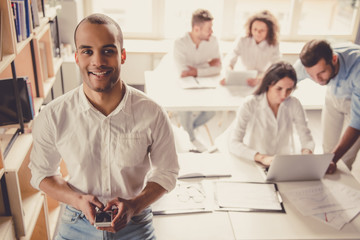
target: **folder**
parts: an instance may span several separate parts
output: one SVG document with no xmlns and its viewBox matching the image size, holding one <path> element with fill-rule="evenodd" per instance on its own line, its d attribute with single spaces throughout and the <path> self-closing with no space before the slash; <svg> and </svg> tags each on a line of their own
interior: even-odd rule
<svg viewBox="0 0 360 240">
<path fill-rule="evenodd" d="M 214 183 L 216 206 L 216 210 L 225 211 L 234 211 L 257 212 L 276 212 L 285 213 L 285 211 L 281 197 L 276 183 L 251 182 L 229 181 L 218 181 Z"/>
</svg>

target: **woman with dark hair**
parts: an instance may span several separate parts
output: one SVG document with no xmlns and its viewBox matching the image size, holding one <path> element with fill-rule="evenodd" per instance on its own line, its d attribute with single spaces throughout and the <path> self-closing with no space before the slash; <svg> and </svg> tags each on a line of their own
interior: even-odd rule
<svg viewBox="0 0 360 240">
<path fill-rule="evenodd" d="M 234 69 L 235 65 L 240 57 L 242 65 L 246 70 L 256 70 L 259 76 L 253 79 L 248 79 L 248 85 L 252 86 L 256 86 L 267 68 L 273 63 L 279 60 L 281 56 L 279 48 L 278 36 L 279 32 L 279 27 L 278 22 L 271 12 L 266 10 L 257 13 L 250 17 L 245 24 L 246 36 L 238 37 L 234 43 L 234 46 L 231 52 L 226 56 L 225 61 L 226 71 Z M 226 84 L 226 79 L 220 83 Z"/>
<path fill-rule="evenodd" d="M 295 126 L 300 141 L 302 154 L 312 153 L 315 145 L 309 128 L 308 127 L 304 109 L 298 99 L 290 95 L 296 86 L 297 79 L 295 71 L 290 63 L 280 61 L 271 65 L 267 70 L 262 81 L 253 95 L 248 96 L 238 111 L 233 131 L 231 133 L 229 151 L 235 155 L 244 158 L 256 161 L 266 166 L 269 166 L 275 154 L 295 154 L 294 129 Z"/>
</svg>

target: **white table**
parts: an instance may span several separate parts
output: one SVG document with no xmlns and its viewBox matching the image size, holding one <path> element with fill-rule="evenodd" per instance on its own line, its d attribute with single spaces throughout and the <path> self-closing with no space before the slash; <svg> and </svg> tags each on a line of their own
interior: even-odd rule
<svg viewBox="0 0 360 240">
<path fill-rule="evenodd" d="M 311 217 L 304 217 L 282 194 L 286 213 L 236 212 L 221 212 L 205 213 L 155 216 L 154 223 L 157 239 L 161 240 L 176 239 L 202 239 L 206 240 L 219 239 L 360 239 L 360 216 L 358 216 L 349 223 L 348 223 L 339 231 Z M 255 163 L 230 156 L 228 158 L 232 174 L 232 179 L 236 180 L 251 181 L 262 181 L 263 177 Z M 325 178 L 345 184 L 355 189 L 360 190 L 360 185 L 351 174 L 342 161 L 338 162 L 338 171 L 333 175 L 326 175 Z M 306 186 L 314 182 L 309 181 L 303 182 L 281 182 L 277 183 L 280 191 L 299 186 Z"/>
<path fill-rule="evenodd" d="M 245 96 L 249 95 L 256 89 L 246 86 L 221 86 L 220 84 L 215 88 L 193 89 L 182 89 L 178 83 L 176 77 L 171 74 L 164 74 L 158 71 L 145 71 L 145 93 L 166 109 L 169 111 L 236 111 L 243 101 Z M 299 83 L 297 88 L 293 94 L 301 101 L 305 109 L 311 110 L 314 109 L 321 109 L 323 105 L 325 97 L 325 88 L 307 79 Z"/>
</svg>

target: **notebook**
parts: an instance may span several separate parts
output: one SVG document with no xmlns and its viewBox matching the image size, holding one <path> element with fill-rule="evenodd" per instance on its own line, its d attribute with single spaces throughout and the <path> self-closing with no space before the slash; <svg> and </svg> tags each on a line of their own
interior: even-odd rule
<svg viewBox="0 0 360 240">
<path fill-rule="evenodd" d="M 228 70 L 226 74 L 226 85 L 233 85 L 248 86 L 247 81 L 247 79 L 254 78 L 257 76 L 257 71 L 255 70 Z"/>
<path fill-rule="evenodd" d="M 264 171 L 266 181 L 299 181 L 318 180 L 322 178 L 325 174 L 328 167 L 333 158 L 334 154 L 332 153 L 328 153 L 324 154 L 288 155 L 276 155 L 267 171 Z"/>
</svg>

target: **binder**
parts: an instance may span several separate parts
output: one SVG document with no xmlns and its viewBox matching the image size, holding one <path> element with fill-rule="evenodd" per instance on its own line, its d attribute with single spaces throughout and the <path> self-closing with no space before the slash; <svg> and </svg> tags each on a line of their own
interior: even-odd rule
<svg viewBox="0 0 360 240">
<path fill-rule="evenodd" d="M 15 124 L 19 123 L 18 121 L 18 117 L 16 105 L 16 102 L 13 85 L 13 79 L 0 79 L 0 126 L 4 125 Z M 24 122 L 30 122 L 34 117 L 34 108 L 32 96 L 29 88 L 30 80 L 25 76 L 23 77 L 18 77 L 17 79 L 18 87 L 20 98 Z"/>
<path fill-rule="evenodd" d="M 254 212 L 274 212 L 285 213 L 283 202 L 276 183 L 252 182 L 230 181 L 218 181 L 213 183 L 216 185 L 214 187 L 216 203 L 216 210 L 223 211 L 231 211 Z"/>
</svg>

